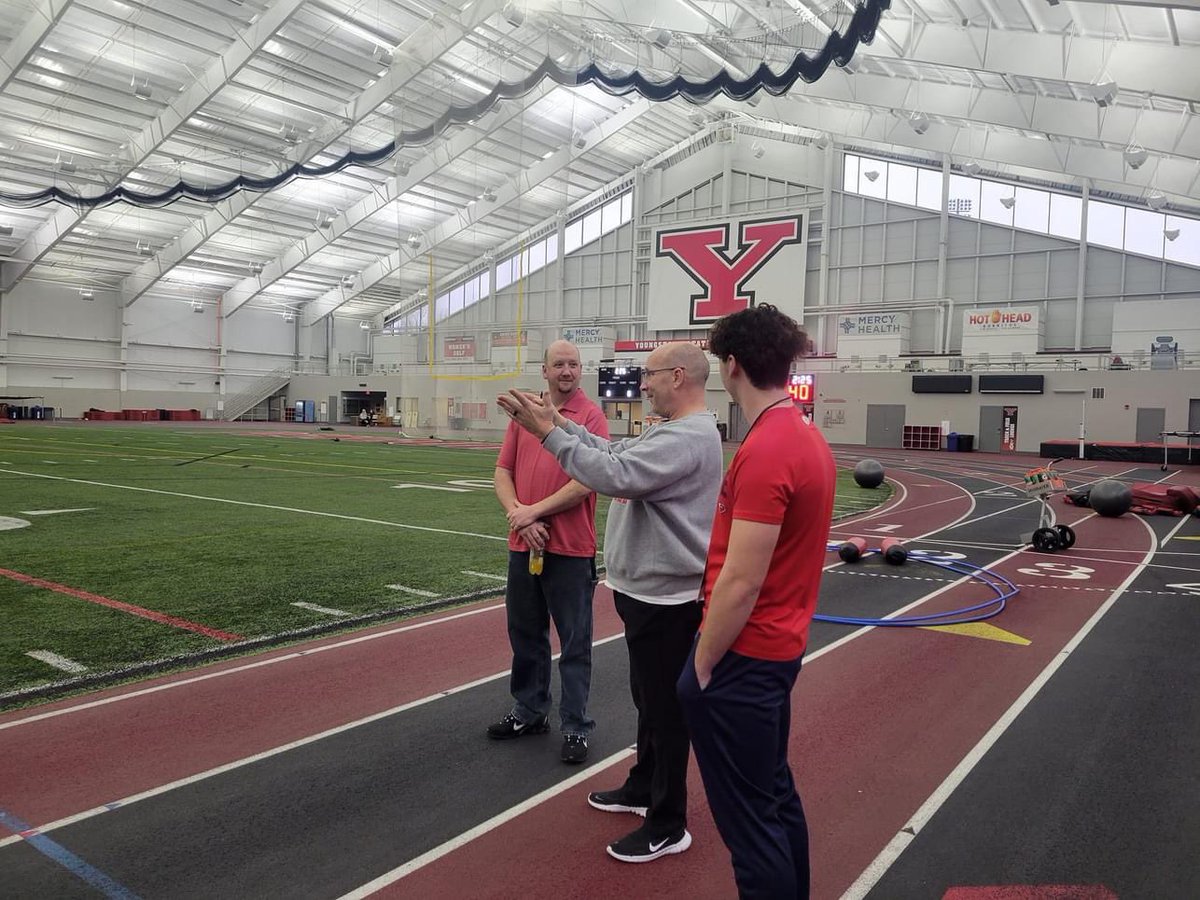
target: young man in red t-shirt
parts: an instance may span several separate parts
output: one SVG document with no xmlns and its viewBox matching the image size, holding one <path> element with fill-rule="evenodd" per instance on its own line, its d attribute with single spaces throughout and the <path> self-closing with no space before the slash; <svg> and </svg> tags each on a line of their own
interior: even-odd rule
<svg viewBox="0 0 1200 900">
<path fill-rule="evenodd" d="M 702 591 L 705 607 L 700 636 L 677 685 L 714 821 L 731 854 L 738 891 L 742 898 L 807 898 L 809 894 L 808 832 L 804 814 L 787 759 L 792 687 L 799 671 L 818 592 L 832 512 L 836 473 L 831 451 L 817 428 L 805 419 L 786 391 L 791 362 L 802 353 L 807 338 L 795 321 L 767 303 L 722 318 L 710 329 L 709 350 L 718 359 L 723 384 L 752 426 L 727 471 L 718 499 Z"/>
</svg>

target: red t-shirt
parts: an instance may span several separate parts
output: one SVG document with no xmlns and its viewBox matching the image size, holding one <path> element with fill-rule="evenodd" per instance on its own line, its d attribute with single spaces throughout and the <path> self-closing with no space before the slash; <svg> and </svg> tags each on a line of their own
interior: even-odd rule
<svg viewBox="0 0 1200 900">
<path fill-rule="evenodd" d="M 552 454 L 545 450 L 539 439 L 514 423 L 510 421 L 499 453 L 497 467 L 509 470 L 512 474 L 518 501 L 526 505 L 535 503 L 553 494 L 571 480 Z M 596 550 L 595 510 L 597 494 L 592 493 L 580 504 L 549 517 L 550 533 L 547 550 L 558 555 L 578 557 L 594 556 Z M 598 406 L 578 389 L 558 411 L 566 418 L 580 425 L 590 432 L 607 439 L 609 435 L 607 421 Z M 509 533 L 508 545 L 511 550 L 524 551 L 529 549 L 514 531 Z"/>
<path fill-rule="evenodd" d="M 790 405 L 765 409 L 732 459 L 721 487 L 708 554 L 703 590 L 706 617 L 714 585 L 726 559 L 733 519 L 782 525 L 762 588 L 747 623 L 731 647 L 734 652 L 758 659 L 785 661 L 799 657 L 806 648 L 809 625 L 815 610 L 831 521 L 836 475 L 832 453 L 818 428 L 806 421 L 797 407 Z"/>
</svg>

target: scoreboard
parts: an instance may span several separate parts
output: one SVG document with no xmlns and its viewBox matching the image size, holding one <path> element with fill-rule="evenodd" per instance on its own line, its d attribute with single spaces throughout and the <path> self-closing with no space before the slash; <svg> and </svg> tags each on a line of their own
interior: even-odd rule
<svg viewBox="0 0 1200 900">
<path fill-rule="evenodd" d="M 795 403 L 811 406 L 814 402 L 815 392 L 815 377 L 812 373 L 790 374 L 787 391 Z"/>
</svg>

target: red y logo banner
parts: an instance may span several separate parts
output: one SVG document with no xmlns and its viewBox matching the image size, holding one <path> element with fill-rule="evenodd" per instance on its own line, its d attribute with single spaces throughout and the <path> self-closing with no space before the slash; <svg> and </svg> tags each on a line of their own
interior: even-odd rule
<svg viewBox="0 0 1200 900">
<path fill-rule="evenodd" d="M 690 321 L 694 324 L 706 323 L 754 304 L 754 292 L 742 289 L 745 282 L 765 265 L 783 246 L 802 242 L 802 216 L 789 216 L 770 220 L 744 221 L 739 224 L 737 252 L 731 257 L 729 253 L 730 224 L 680 229 L 660 232 L 657 237 L 656 256 L 672 258 L 703 290 L 691 296 Z M 803 270 L 796 277 L 803 278 Z"/>
</svg>

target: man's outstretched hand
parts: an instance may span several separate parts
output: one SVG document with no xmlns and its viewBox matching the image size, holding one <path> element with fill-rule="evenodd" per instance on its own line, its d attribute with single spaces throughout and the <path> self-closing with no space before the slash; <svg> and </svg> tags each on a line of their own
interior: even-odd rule
<svg viewBox="0 0 1200 900">
<path fill-rule="evenodd" d="M 497 403 L 502 410 L 520 426 L 542 440 L 555 428 L 559 415 L 553 404 L 538 395 L 512 388 L 505 394 L 497 396 Z"/>
</svg>

